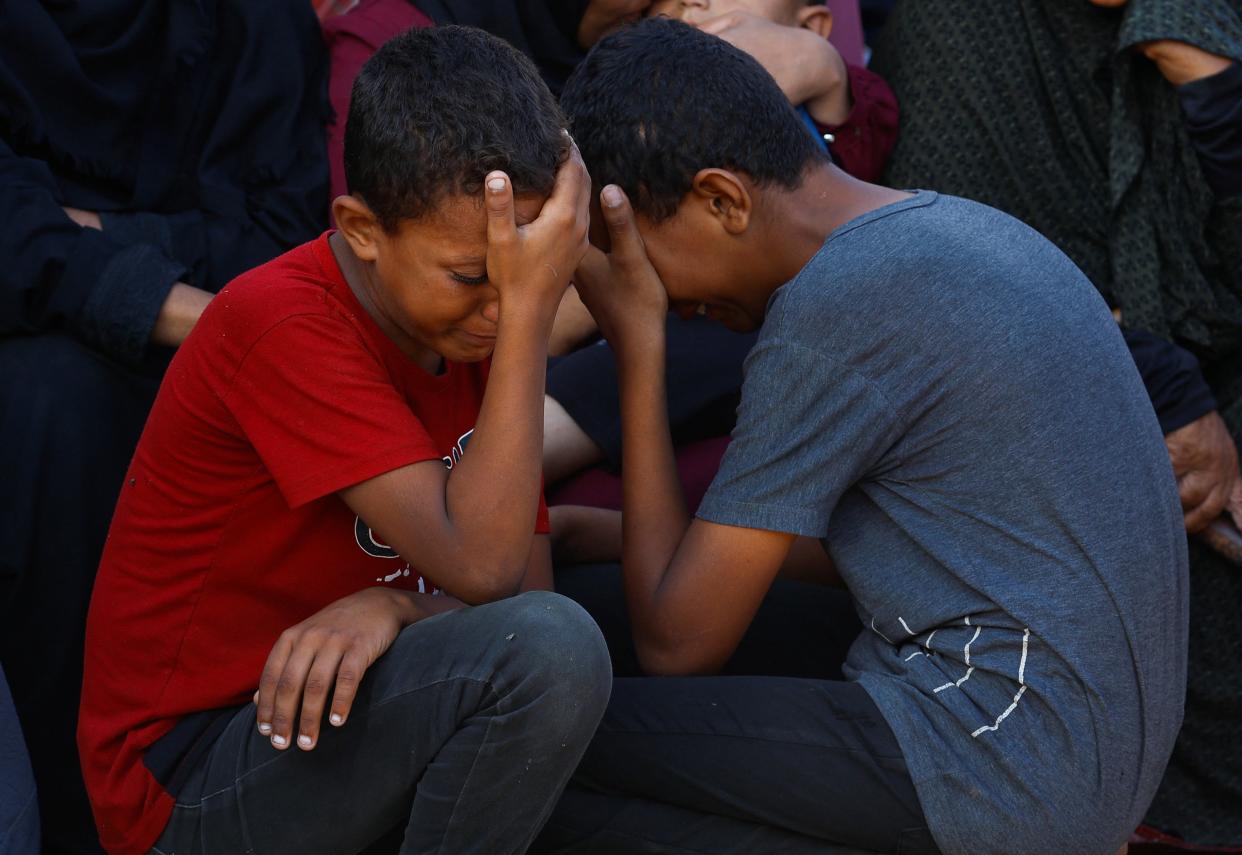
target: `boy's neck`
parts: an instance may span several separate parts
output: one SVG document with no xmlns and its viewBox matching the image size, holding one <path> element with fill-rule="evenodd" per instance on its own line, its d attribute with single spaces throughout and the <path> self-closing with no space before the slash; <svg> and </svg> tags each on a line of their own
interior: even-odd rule
<svg viewBox="0 0 1242 855">
<path fill-rule="evenodd" d="M 779 237 L 768 244 L 777 250 L 784 283 L 794 278 L 819 251 L 830 234 L 842 225 L 860 216 L 888 205 L 911 198 L 912 194 L 860 181 L 832 165 L 824 164 L 813 169 L 796 189 L 779 193 L 771 221 Z"/>
</svg>

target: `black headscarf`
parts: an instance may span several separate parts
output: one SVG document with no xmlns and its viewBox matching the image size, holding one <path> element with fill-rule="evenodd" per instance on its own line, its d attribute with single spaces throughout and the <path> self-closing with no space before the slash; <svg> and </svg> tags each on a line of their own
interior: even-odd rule
<svg viewBox="0 0 1242 855">
<path fill-rule="evenodd" d="M 577 30 L 590 0 L 415 0 L 415 5 L 439 25 L 454 24 L 475 26 L 504 39 L 533 59 L 553 92 L 558 95 L 568 76 L 585 54 L 577 43 Z"/>
<path fill-rule="evenodd" d="M 162 301 L 173 276 L 213 291 L 237 275 L 322 231 L 327 172 L 324 138 L 327 59 L 317 18 L 305 0 L 1 0 L 0 5 L 0 293 L 0 334 L 66 325 L 91 345 L 127 360 L 144 351 L 153 312 L 145 301 Z M 83 232 L 67 219 L 61 205 L 96 211 L 106 218 L 103 234 Z M 133 306 L 108 312 L 101 307 L 118 301 L 95 296 L 101 282 L 114 283 Z M 139 247 L 145 247 L 142 273 L 135 268 Z"/>
<path fill-rule="evenodd" d="M 93 0 L 89 3 L 70 0 L 38 6 L 24 2 L 9 5 L 0 32 L 0 131 L 14 149 L 47 161 L 56 172 L 84 185 L 73 201 L 81 207 L 104 207 L 104 200 L 92 200 L 95 191 L 103 195 L 132 183 L 139 164 L 135 158 L 117 155 L 136 152 L 160 83 L 184 75 L 184 69 L 207 50 L 211 33 L 201 4 L 187 2 L 151 3 L 140 0 Z"/>
</svg>

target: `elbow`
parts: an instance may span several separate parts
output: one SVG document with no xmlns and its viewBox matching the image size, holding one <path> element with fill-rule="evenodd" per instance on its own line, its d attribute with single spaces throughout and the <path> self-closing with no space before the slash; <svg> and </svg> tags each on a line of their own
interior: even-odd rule
<svg viewBox="0 0 1242 855">
<path fill-rule="evenodd" d="M 515 595 L 519 592 L 525 569 L 521 564 L 515 567 L 499 566 L 479 566 L 461 574 L 448 591 L 454 596 L 470 605 L 479 605 L 504 599 Z"/>
</svg>

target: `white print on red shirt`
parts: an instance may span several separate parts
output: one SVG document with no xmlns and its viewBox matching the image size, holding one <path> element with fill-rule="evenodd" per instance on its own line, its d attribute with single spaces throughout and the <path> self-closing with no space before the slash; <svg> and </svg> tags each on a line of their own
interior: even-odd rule
<svg viewBox="0 0 1242 855">
<path fill-rule="evenodd" d="M 385 559 L 400 559 L 398 552 L 382 541 L 377 535 L 358 515 L 355 521 L 354 535 L 356 543 L 368 556 Z M 461 459 L 473 433 L 473 428 L 460 436 L 448 454 L 442 458 L 447 469 L 451 470 Z M 376 578 L 376 582 L 389 583 L 412 574 L 412 567 L 407 563 L 404 567 L 384 576 Z M 426 593 L 427 581 L 420 576 L 418 580 L 418 592 Z M 437 586 L 432 593 L 441 592 Z"/>
</svg>

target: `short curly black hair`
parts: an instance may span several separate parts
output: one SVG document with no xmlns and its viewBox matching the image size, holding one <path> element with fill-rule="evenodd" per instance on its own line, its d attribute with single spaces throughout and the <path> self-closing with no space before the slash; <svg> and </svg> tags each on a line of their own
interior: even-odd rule
<svg viewBox="0 0 1242 855">
<path fill-rule="evenodd" d="M 423 217 L 445 193 L 477 193 L 491 170 L 505 170 L 516 192 L 550 193 L 558 167 L 567 154 L 563 115 L 531 60 L 502 40 L 474 27 L 448 26 L 411 30 L 388 41 L 366 62 L 353 85 L 344 141 L 345 174 L 350 193 L 362 198 L 386 231 L 394 232 L 401 220 Z"/>
<path fill-rule="evenodd" d="M 657 222 L 672 215 L 700 169 L 715 167 L 744 173 L 760 185 L 775 184 L 791 189 L 798 187 L 810 164 L 828 159 L 768 72 L 752 57 L 719 38 L 675 20 L 653 16 L 600 40 L 568 80 L 560 101 L 571 130 L 596 185 L 617 184 L 627 193 L 636 211 Z"/>
</svg>

